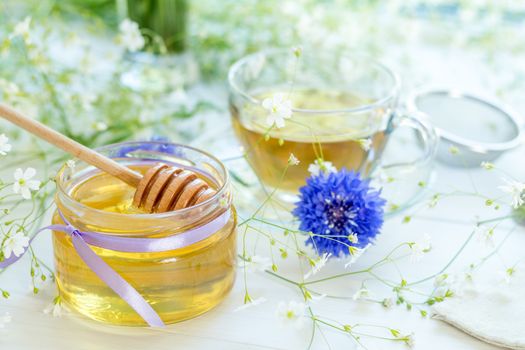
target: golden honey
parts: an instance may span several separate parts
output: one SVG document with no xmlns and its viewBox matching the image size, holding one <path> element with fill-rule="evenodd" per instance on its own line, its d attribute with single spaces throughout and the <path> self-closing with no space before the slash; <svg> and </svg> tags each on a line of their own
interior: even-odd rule
<svg viewBox="0 0 525 350">
<path fill-rule="evenodd" d="M 91 246 L 95 253 L 137 290 L 154 309 L 166 324 L 172 323 L 194 317 L 216 306 L 228 293 L 234 283 L 236 254 L 236 215 L 232 207 L 232 215 L 224 227 L 203 240 L 180 249 L 163 252 L 147 253 L 120 252 Z M 66 176 L 67 168 L 58 177 L 57 207 L 71 224 L 81 231 L 92 231 L 131 237 L 167 237 L 201 225 L 216 217 L 219 212 L 224 212 L 224 201 L 212 200 L 202 205 L 168 213 L 156 214 L 146 214 L 131 205 L 135 189 L 111 176 L 94 170 L 84 171 L 76 179 Z M 75 250 L 69 237 L 65 233 L 53 231 L 53 241 L 57 284 L 61 298 L 71 308 L 93 319 L 117 325 L 145 325 L 145 321 L 123 300 L 114 292 L 84 263 Z M 129 166 L 142 173 L 153 164 L 133 161 Z M 63 223 L 56 212 L 52 223 Z M 215 182 L 204 176 L 200 176 L 212 186 Z M 229 194 L 222 192 L 223 198 L 228 198 Z"/>
<path fill-rule="evenodd" d="M 372 162 L 383 150 L 386 140 L 383 126 L 381 122 L 385 111 L 379 110 L 349 116 L 344 113 L 335 113 L 331 111 L 348 109 L 372 102 L 353 95 L 337 91 L 310 89 L 296 90 L 288 91 L 270 91 L 252 95 L 254 99 L 261 101 L 279 92 L 291 100 L 295 112 L 282 129 L 270 128 L 266 122 L 267 112 L 261 106 L 247 103 L 240 107 L 231 105 L 233 127 L 239 139 L 247 151 L 248 161 L 262 181 L 272 187 L 295 193 L 309 175 L 308 166 L 320 158 L 332 162 L 335 167 L 360 170 L 367 174 L 370 170 Z M 291 153 L 301 162 L 297 166 L 289 166 L 284 178 L 283 174 Z M 367 142 L 371 143 L 369 147 L 364 146 Z"/>
</svg>

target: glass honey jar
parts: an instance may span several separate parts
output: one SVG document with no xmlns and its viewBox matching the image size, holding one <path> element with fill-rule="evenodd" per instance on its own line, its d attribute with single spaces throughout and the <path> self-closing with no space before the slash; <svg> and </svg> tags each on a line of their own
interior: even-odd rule
<svg viewBox="0 0 525 350">
<path fill-rule="evenodd" d="M 102 147 L 99 151 L 126 166 L 143 173 L 150 167 L 160 162 L 170 165 L 190 169 L 217 191 L 216 195 L 201 203 L 184 209 L 163 213 L 145 213 L 131 205 L 135 188 L 84 163 L 77 163 L 74 168 L 65 166 L 57 175 L 56 211 L 53 217 L 53 224 L 63 224 L 60 214 L 64 217 L 65 221 L 80 231 L 101 233 L 108 236 L 134 238 L 162 238 L 180 234 L 209 223 L 227 210 L 230 214 L 224 226 L 203 239 L 178 249 L 158 252 L 125 252 L 90 246 L 97 255 L 132 286 L 149 303 L 165 324 L 169 324 L 191 318 L 210 310 L 224 299 L 234 283 L 236 259 L 236 212 L 232 205 L 232 197 L 228 172 L 218 159 L 202 151 L 186 146 L 162 142 L 129 142 Z M 58 289 L 62 301 L 72 309 L 92 319 L 116 325 L 143 326 L 147 323 L 134 309 L 107 285 L 89 268 L 76 251 L 70 235 L 59 231 L 53 231 L 54 259 Z"/>
</svg>

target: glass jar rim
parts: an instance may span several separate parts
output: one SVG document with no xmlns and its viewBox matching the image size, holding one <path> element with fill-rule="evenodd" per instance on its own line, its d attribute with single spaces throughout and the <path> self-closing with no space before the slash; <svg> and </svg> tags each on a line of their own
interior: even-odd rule
<svg viewBox="0 0 525 350">
<path fill-rule="evenodd" d="M 352 55 L 344 54 L 342 56 L 363 61 L 389 76 L 392 81 L 392 85 L 385 96 L 375 100 L 371 103 L 349 108 L 329 109 L 310 109 L 292 108 L 293 112 L 308 114 L 328 114 L 357 113 L 372 110 L 384 105 L 396 98 L 399 92 L 401 84 L 399 76 L 384 64 L 368 55 L 360 53 L 352 53 Z M 254 104 L 261 105 L 261 101 L 239 87 L 235 80 L 236 76 L 242 67 L 258 57 L 262 55 L 266 56 L 284 54 L 284 53 L 293 54 L 291 49 L 283 48 L 273 48 L 256 52 L 245 56 L 235 62 L 230 68 L 228 74 L 228 82 L 231 89 L 246 100 Z M 328 55 L 326 52 L 320 53 L 315 52 L 314 55 Z M 311 51 L 305 51 L 308 53 Z"/>
<path fill-rule="evenodd" d="M 118 143 L 110 144 L 96 148 L 97 151 L 101 151 L 110 150 L 117 146 L 122 147 L 149 144 L 149 145 L 168 146 L 173 146 L 188 149 L 196 152 L 213 160 L 220 166 L 220 170 L 224 175 L 223 182 L 217 190 L 215 194 L 201 203 L 185 208 L 162 213 L 142 213 L 124 214 L 107 211 L 91 207 L 80 202 L 71 196 L 63 185 L 65 181 L 61 181 L 65 175 L 68 165 L 64 164 L 55 175 L 57 191 L 65 197 L 69 201 L 80 209 L 89 211 L 103 215 L 112 216 L 120 216 L 124 215 L 128 218 L 133 219 L 169 219 L 178 216 L 184 215 L 190 212 L 204 208 L 213 202 L 224 196 L 228 189 L 230 180 L 230 175 L 224 164 L 216 157 L 204 151 L 194 147 L 182 144 L 163 141 L 127 141 Z"/>
</svg>

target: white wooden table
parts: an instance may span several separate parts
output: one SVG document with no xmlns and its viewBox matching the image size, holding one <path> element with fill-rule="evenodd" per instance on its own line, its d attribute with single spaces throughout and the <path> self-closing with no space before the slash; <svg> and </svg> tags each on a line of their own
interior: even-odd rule
<svg viewBox="0 0 525 350">
<path fill-rule="evenodd" d="M 53 286 L 44 287 L 39 295 L 34 296 L 29 285 L 29 261 L 27 257 L 0 276 L 0 284 L 12 294 L 9 300 L 0 300 L 0 315 L 7 311 L 12 315 L 13 321 L 0 330 L 0 349 L 91 349 L 212 349 L 302 349 L 307 346 L 310 334 L 309 326 L 300 331 L 279 327 L 275 314 L 277 304 L 281 301 L 300 300 L 299 292 L 291 286 L 262 273 L 248 274 L 250 293 L 254 297 L 266 297 L 267 303 L 238 312 L 233 311 L 242 304 L 244 295 L 243 280 L 239 272 L 234 288 L 225 301 L 216 308 L 203 316 L 162 329 L 124 328 L 102 325 L 71 313 L 57 319 L 42 312 L 56 294 Z M 497 216 L 494 210 L 485 207 L 479 199 L 467 197 L 457 197 L 444 200 L 435 209 L 422 211 L 408 224 L 402 224 L 402 215 L 388 219 L 378 242 L 357 261 L 355 268 L 366 267 L 382 257 L 400 242 L 417 240 L 426 232 L 432 237 L 433 250 L 416 265 L 404 262 L 399 265 L 409 282 L 436 272 L 447 262 L 472 230 L 476 215 L 483 217 Z M 404 307 L 383 308 L 379 304 L 326 298 L 313 305 L 314 311 L 321 315 L 351 324 L 358 323 L 381 324 L 407 332 L 415 332 L 416 349 L 495 349 L 439 321 L 422 318 L 417 311 L 407 312 Z M 436 190 L 447 191 L 453 188 L 471 189 L 473 178 L 480 191 L 490 195 L 498 193 L 496 187 L 502 183 L 497 174 L 479 169 L 467 171 L 437 164 L 435 169 L 436 181 L 434 185 Z M 421 61 L 421 71 L 431 72 L 430 80 L 441 85 L 461 82 L 463 88 L 484 89 L 476 81 L 477 71 L 471 68 L 468 74 L 456 65 L 451 69 L 459 74 L 448 75 L 448 82 L 438 73 L 449 69 L 448 61 L 441 62 L 435 58 Z M 500 255 L 489 261 L 487 268 L 502 270 L 522 257 L 525 244 L 525 228 L 519 227 L 502 248 Z M 518 178 L 525 179 L 524 150 L 523 147 L 501 157 L 496 164 Z M 319 288 L 320 292 L 350 296 L 360 287 L 358 279 L 346 278 Z M 484 255 L 480 244 L 474 240 L 449 271 L 460 271 Z M 324 334 L 332 349 L 352 349 L 354 345 L 349 336 L 324 328 Z M 52 264 L 52 253 L 49 233 L 45 233 L 35 240 L 35 248 L 46 262 Z M 367 338 L 364 342 L 370 349 L 403 349 L 406 345 Z M 346 271 L 342 263 L 335 261 L 327 265 L 320 276 Z M 515 225 L 510 220 L 496 230 L 496 244 Z M 280 274 L 297 274 L 294 264 L 280 260 Z M 388 296 L 388 290 L 370 283 L 369 288 L 375 296 Z M 385 277 L 395 279 L 400 277 L 391 265 L 380 272 Z M 314 349 L 329 348 L 319 333 L 313 344 Z M 224 112 L 221 116 L 227 125 L 228 116 Z M 423 290 L 430 291 L 432 287 L 431 281 Z M 211 144 L 203 144 L 204 148 L 212 148 Z"/>
</svg>

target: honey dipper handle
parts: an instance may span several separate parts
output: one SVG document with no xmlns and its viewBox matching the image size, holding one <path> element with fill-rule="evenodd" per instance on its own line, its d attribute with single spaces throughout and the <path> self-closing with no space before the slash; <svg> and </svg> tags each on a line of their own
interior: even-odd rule
<svg viewBox="0 0 525 350">
<path fill-rule="evenodd" d="M 142 178 L 142 175 L 126 167 L 119 164 L 113 160 L 100 154 L 92 149 L 88 148 L 56 131 L 35 120 L 29 118 L 9 106 L 0 103 L 0 116 L 5 119 L 63 150 L 68 153 L 101 170 L 120 179 L 133 187 L 137 187 Z"/>
</svg>

